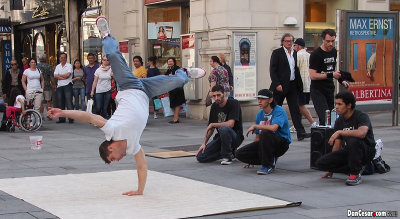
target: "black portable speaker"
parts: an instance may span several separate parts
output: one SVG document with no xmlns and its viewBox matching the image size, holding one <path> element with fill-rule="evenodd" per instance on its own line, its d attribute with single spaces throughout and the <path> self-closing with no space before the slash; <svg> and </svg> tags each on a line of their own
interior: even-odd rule
<svg viewBox="0 0 400 219">
<path fill-rule="evenodd" d="M 311 140 L 310 145 L 311 143 L 310 160 L 310 168 L 314 169 L 318 169 L 315 163 L 322 156 L 332 151 L 332 146 L 328 144 L 329 138 L 333 135 L 334 131 L 334 129 L 326 127 L 319 127 L 315 128 L 311 128 Z"/>
</svg>

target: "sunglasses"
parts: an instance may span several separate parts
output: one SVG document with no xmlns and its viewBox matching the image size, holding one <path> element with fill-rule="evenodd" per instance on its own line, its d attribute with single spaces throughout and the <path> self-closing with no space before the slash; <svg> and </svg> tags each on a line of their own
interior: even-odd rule
<svg viewBox="0 0 400 219">
<path fill-rule="evenodd" d="M 17 65 L 17 63 L 11 63 L 11 65 Z"/>
</svg>

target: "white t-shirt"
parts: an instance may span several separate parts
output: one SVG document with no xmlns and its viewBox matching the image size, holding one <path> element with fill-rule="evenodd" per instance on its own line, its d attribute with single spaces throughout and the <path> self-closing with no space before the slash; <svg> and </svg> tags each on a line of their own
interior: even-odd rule
<svg viewBox="0 0 400 219">
<path fill-rule="evenodd" d="M 130 90 L 119 91 L 116 97 L 118 103 L 119 103 L 117 108 L 115 112 L 112 116 L 101 129 L 105 134 L 106 139 L 115 141 L 120 140 L 127 140 L 127 145 L 126 154 L 136 154 L 140 150 L 141 146 L 139 142 L 141 136 L 144 129 L 146 125 L 149 112 L 148 108 L 149 104 L 149 100 L 147 96 L 143 91 L 135 89 L 128 89 Z"/>
<path fill-rule="evenodd" d="M 67 63 L 62 67 L 61 63 L 57 65 L 55 70 L 54 72 L 54 76 L 58 75 L 62 75 L 68 73 L 69 71 L 70 75 L 67 79 L 62 80 L 58 80 L 57 87 L 60 87 L 68 85 L 70 83 L 72 83 L 72 76 L 73 68 L 71 64 L 69 63 Z"/>
<path fill-rule="evenodd" d="M 21 108 L 22 107 L 20 101 L 19 103 L 18 99 L 21 99 L 23 103 L 25 101 L 25 97 L 22 95 L 18 95 L 16 98 L 15 102 L 14 103 L 14 107 L 19 108 Z"/>
<path fill-rule="evenodd" d="M 37 69 L 34 71 L 33 71 L 29 68 L 24 71 L 23 75 L 26 75 L 27 77 L 27 93 L 34 91 L 43 91 L 43 89 L 41 87 L 41 77 L 40 79 L 41 72 Z"/>
<path fill-rule="evenodd" d="M 96 89 L 96 93 L 103 93 L 108 91 L 111 90 L 111 73 L 112 71 L 110 67 L 108 70 L 101 69 L 103 68 L 101 67 L 100 67 L 96 70 L 94 75 L 98 77 L 98 79 Z"/>
</svg>

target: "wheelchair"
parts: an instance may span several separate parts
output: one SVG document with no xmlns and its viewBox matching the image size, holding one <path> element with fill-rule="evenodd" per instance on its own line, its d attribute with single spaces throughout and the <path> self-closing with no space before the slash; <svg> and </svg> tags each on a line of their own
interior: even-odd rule
<svg viewBox="0 0 400 219">
<path fill-rule="evenodd" d="M 38 130 L 41 128 L 43 119 L 40 113 L 33 109 L 33 105 L 34 99 L 30 99 L 26 107 L 25 114 L 22 114 L 21 109 L 14 107 L 7 107 L 6 112 L 7 121 L 6 124 L 6 130 L 10 132 L 15 132 L 15 129 L 18 128 L 23 130 L 27 132 L 33 132 Z"/>
</svg>

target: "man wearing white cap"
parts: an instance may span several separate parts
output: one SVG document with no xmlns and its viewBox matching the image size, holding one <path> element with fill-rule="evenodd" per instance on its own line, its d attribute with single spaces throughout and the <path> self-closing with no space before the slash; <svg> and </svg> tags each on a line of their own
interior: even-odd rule
<svg viewBox="0 0 400 219">
<path fill-rule="evenodd" d="M 256 174 L 263 175 L 272 173 L 275 168 L 277 159 L 287 151 L 291 142 L 288 117 L 285 110 L 274 102 L 273 93 L 267 89 L 263 89 L 259 91 L 257 96 L 258 100 L 258 104 L 261 110 L 257 113 L 255 124 L 250 127 L 247 131 L 246 136 L 251 132 L 256 134 L 254 142 L 239 148 L 236 153 L 236 158 L 241 161 L 250 165 L 262 165 Z"/>
</svg>

